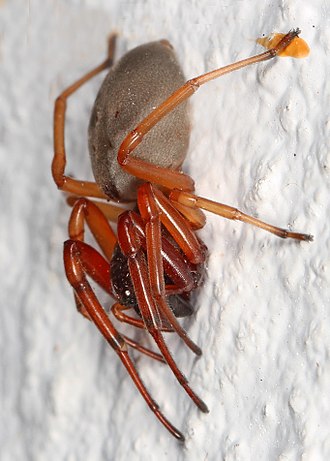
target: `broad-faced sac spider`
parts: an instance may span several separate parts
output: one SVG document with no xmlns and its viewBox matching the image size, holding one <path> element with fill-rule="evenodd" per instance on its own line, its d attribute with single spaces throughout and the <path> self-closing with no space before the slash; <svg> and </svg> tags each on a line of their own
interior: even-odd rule
<svg viewBox="0 0 330 461">
<path fill-rule="evenodd" d="M 175 377 L 191 399 L 202 412 L 208 413 L 208 407 L 190 386 L 170 352 L 164 338 L 166 332 L 175 332 L 192 352 L 198 356 L 202 353 L 180 324 L 177 318 L 191 315 L 194 311 L 189 301 L 191 292 L 201 285 L 208 250 L 195 232 L 206 224 L 203 209 L 229 219 L 238 220 L 257 226 L 280 237 L 306 241 L 313 240 L 310 235 L 293 232 L 267 224 L 230 206 L 194 195 L 194 180 L 180 170 L 187 153 L 190 128 L 187 101 L 202 85 L 225 74 L 285 53 L 294 42 L 299 45 L 299 29 L 289 31 L 262 53 L 206 73 L 186 81 L 173 49 L 167 39 L 148 43 L 131 50 L 113 66 L 116 36 L 110 36 L 107 59 L 63 91 L 56 100 L 54 115 L 54 155 L 52 165 L 52 174 L 57 187 L 68 194 L 67 200 L 72 209 L 68 227 L 69 238 L 64 244 L 64 265 L 67 278 L 73 289 L 77 310 L 93 323 L 116 353 L 152 412 L 172 435 L 183 442 L 184 436 L 165 416 L 146 388 L 129 353 L 130 347 L 168 365 Z M 74 179 L 65 174 L 66 157 L 64 136 L 67 99 L 91 78 L 110 68 L 98 93 L 91 115 L 88 134 L 90 155 L 95 182 Z M 149 332 L 158 349 L 157 353 L 123 334 L 116 329 L 106 310 L 101 304 L 89 280 L 100 286 L 114 301 L 110 311 L 119 321 Z M 84 242 L 84 236 L 86 224 L 100 250 Z M 116 206 L 110 202 L 133 202 L 131 209 Z M 109 221 L 117 223 L 117 236 L 110 225 Z"/>
</svg>

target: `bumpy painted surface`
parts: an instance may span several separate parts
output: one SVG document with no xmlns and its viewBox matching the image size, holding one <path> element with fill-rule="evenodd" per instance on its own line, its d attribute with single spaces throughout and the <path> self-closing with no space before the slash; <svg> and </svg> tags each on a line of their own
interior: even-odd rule
<svg viewBox="0 0 330 461">
<path fill-rule="evenodd" d="M 0 64 L 1 68 L 0 105 L 0 179 L 2 214 L 0 231 L 1 291 L 0 329 L 2 405 L 0 434 L 1 460 L 176 460 L 325 460 L 330 458 L 329 417 L 330 413 L 329 226 L 330 151 L 329 142 L 329 11 L 322 0 L 302 5 L 299 1 L 240 2 L 174 1 L 169 2 L 84 0 L 50 2 L 9 0 L 0 2 Z M 280 59 L 225 77 L 202 88 L 192 100 L 193 129 L 189 156 L 184 167 L 195 178 L 199 194 L 233 205 L 270 222 L 314 234 L 315 240 L 312 244 L 282 241 L 261 231 L 211 216 L 201 235 L 210 248 L 206 283 L 196 298 L 196 315 L 185 325 L 205 353 L 197 362 L 175 337 L 168 340 L 171 349 L 193 386 L 205 399 L 211 410 L 209 415 L 199 414 L 165 368 L 141 356 L 136 360 L 142 376 L 166 414 L 188 436 L 184 448 L 171 438 L 148 410 L 114 356 L 91 325 L 75 312 L 71 293 L 63 275 L 62 248 L 69 211 L 61 194 L 56 191 L 50 176 L 53 100 L 64 87 L 104 57 L 106 36 L 116 29 L 120 35 L 119 54 L 145 42 L 167 37 L 175 47 L 187 78 L 259 51 L 255 39 L 275 31 L 285 32 L 292 27 L 300 27 L 311 48 L 310 57 L 300 60 Z M 87 127 L 90 109 L 101 80 L 97 78 L 70 101 L 67 127 L 68 171 L 86 179 L 91 174 L 87 149 Z"/>
</svg>

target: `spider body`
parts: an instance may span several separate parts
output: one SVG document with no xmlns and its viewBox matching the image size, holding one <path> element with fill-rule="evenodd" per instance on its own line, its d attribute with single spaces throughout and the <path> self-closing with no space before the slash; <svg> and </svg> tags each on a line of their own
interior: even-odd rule
<svg viewBox="0 0 330 461">
<path fill-rule="evenodd" d="M 176 90 L 185 83 L 185 78 L 172 48 L 167 41 L 163 40 L 142 45 L 128 52 L 108 73 L 100 89 L 92 111 L 89 128 L 89 149 L 94 177 L 104 193 L 112 200 L 121 201 L 136 200 L 138 186 L 141 182 L 135 177 L 125 172 L 118 163 L 117 158 L 118 151 L 125 135 L 133 130 L 141 120 Z M 161 120 L 134 151 L 134 156 L 164 168 L 179 169 L 187 153 L 190 129 L 187 101 Z"/>
<path fill-rule="evenodd" d="M 201 355 L 201 350 L 189 337 L 176 318 L 192 315 L 193 310 L 189 301 L 190 293 L 202 284 L 207 248 L 194 232 L 205 224 L 204 209 L 227 218 L 247 222 L 283 238 L 311 241 L 311 235 L 292 232 L 267 224 L 236 209 L 195 195 L 193 180 L 180 169 L 187 152 L 189 137 L 189 123 L 187 101 L 201 85 L 226 73 L 272 58 L 284 50 L 298 34 L 297 30 L 288 33 L 269 51 L 201 75 L 185 82 L 182 71 L 168 42 L 160 41 L 141 46 L 128 53 L 112 68 L 115 40 L 115 35 L 110 39 L 109 56 L 104 62 L 65 90 L 56 100 L 54 116 L 54 155 L 51 172 L 58 188 L 70 194 L 68 202 L 73 206 L 69 223 L 69 238 L 64 245 L 64 264 L 67 278 L 73 289 L 78 311 L 93 323 L 118 356 L 150 409 L 171 434 L 182 441 L 184 437 L 164 415 L 145 387 L 129 353 L 131 347 L 152 358 L 166 363 L 184 390 L 201 411 L 208 412 L 207 406 L 192 389 L 170 353 L 165 340 L 165 333 L 176 333 L 190 350 L 197 355 Z M 65 175 L 66 155 L 64 138 L 65 118 L 67 99 L 88 80 L 110 66 L 109 71 L 95 101 L 89 125 L 89 147 L 95 182 L 81 181 Z M 114 301 L 111 311 L 118 320 L 146 331 L 152 338 L 160 353 L 151 350 L 119 332 L 98 299 L 88 279 L 93 279 Z M 109 199 L 121 202 L 134 201 L 133 210 L 122 210 L 109 203 Z M 89 228 L 99 248 L 97 249 L 85 242 L 85 225 Z M 113 230 L 109 221 L 117 222 L 117 235 Z M 126 315 L 131 309 L 134 315 Z M 94 201 L 95 198 L 107 201 Z"/>
</svg>

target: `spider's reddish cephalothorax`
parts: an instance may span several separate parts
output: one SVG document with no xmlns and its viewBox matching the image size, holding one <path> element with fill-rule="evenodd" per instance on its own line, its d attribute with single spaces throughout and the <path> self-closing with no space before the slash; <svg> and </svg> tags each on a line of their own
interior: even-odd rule
<svg viewBox="0 0 330 461">
<path fill-rule="evenodd" d="M 164 332 L 176 332 L 195 354 L 200 355 L 202 351 L 189 337 L 176 318 L 192 314 L 189 295 L 201 282 L 206 253 L 205 246 L 194 232 L 206 224 L 202 208 L 224 217 L 250 223 L 284 238 L 311 240 L 311 236 L 292 232 L 269 225 L 234 208 L 196 196 L 192 179 L 179 170 L 187 152 L 190 128 L 186 101 L 202 84 L 234 70 L 272 58 L 285 49 L 300 32 L 291 31 L 274 47 L 263 53 L 202 75 L 186 82 L 171 45 L 164 40 L 143 45 L 128 53 L 112 68 L 116 36 L 110 37 L 108 59 L 64 91 L 56 100 L 54 119 L 54 155 L 51 172 L 58 188 L 70 194 L 67 201 L 73 207 L 69 223 L 69 238 L 64 245 L 64 262 L 67 277 L 73 288 L 78 310 L 95 325 L 117 354 L 152 411 L 169 431 L 180 440 L 184 440 L 183 436 L 165 417 L 143 384 L 127 349 L 132 347 L 153 358 L 167 363 L 183 388 L 201 411 L 208 412 L 207 406 L 192 389 L 170 353 L 164 340 Z M 89 147 L 95 182 L 77 180 L 65 175 L 66 155 L 64 141 L 66 99 L 92 77 L 110 67 L 109 71 L 101 87 L 92 112 L 89 129 Z M 118 332 L 90 286 L 88 278 L 94 279 L 115 301 L 112 311 L 117 319 L 138 328 L 144 328 L 152 337 L 161 353 L 156 353 Z M 109 203 L 91 200 L 90 197 L 120 202 L 135 201 L 136 210 L 124 210 Z M 89 227 L 102 253 L 83 241 L 85 224 Z M 117 221 L 117 237 L 109 224 L 109 221 Z M 126 314 L 129 309 L 134 309 L 138 316 Z"/>
</svg>

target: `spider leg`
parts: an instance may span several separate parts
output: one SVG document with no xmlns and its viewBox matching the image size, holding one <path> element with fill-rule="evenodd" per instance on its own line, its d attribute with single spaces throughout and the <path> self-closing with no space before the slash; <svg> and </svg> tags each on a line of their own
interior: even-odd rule
<svg viewBox="0 0 330 461">
<path fill-rule="evenodd" d="M 113 296 L 110 279 L 110 269 L 109 262 L 117 239 L 105 216 L 97 204 L 85 198 L 75 199 L 69 222 L 69 233 L 71 245 L 75 244 L 75 252 L 78 256 L 79 261 L 74 264 L 80 264 L 85 272 L 108 293 Z M 164 358 L 159 354 L 143 346 L 126 336 L 121 335 L 126 344 L 134 348 L 140 352 L 158 361 L 165 362 Z M 84 243 L 84 229 L 85 221 L 108 260 L 107 262 L 98 252 L 88 245 Z M 90 310 L 79 296 L 76 289 L 74 289 L 74 294 L 78 311 L 97 325 L 104 337 L 104 333 L 99 327 L 95 320 L 90 314 Z M 182 435 L 167 421 L 162 414 L 156 415 L 161 421 L 174 436 L 182 440 Z M 66 265 L 67 276 L 73 288 L 72 278 L 70 268 Z M 85 288 L 92 290 L 84 276 Z M 65 248 L 64 255 L 65 260 L 69 259 Z M 118 302 L 112 309 L 114 313 L 115 306 L 119 306 Z M 98 302 L 98 309 L 103 309 Z M 149 396 L 147 402 L 150 407 L 148 401 L 152 398 Z M 92 293 L 95 299 L 97 300 L 96 296 Z M 139 388 L 144 398 L 146 398 Z"/>
<path fill-rule="evenodd" d="M 192 277 L 192 272 L 197 269 L 184 259 L 181 252 L 163 235 L 161 253 L 164 266 L 164 271 L 173 283 L 169 285 L 165 285 L 165 292 L 166 296 L 188 293 L 197 286 L 196 278 Z M 120 321 L 141 329 L 146 329 L 143 320 L 126 314 L 125 311 L 130 310 L 130 307 L 115 303 L 112 307 L 112 312 L 116 318 Z M 140 215 L 133 211 L 130 211 L 130 218 L 134 224 L 135 232 L 138 232 L 144 250 L 146 250 L 146 242 L 144 224 Z M 159 326 L 162 331 L 170 332 L 174 331 L 170 324 L 164 318 Z"/>
<path fill-rule="evenodd" d="M 212 71 L 201 75 L 188 81 L 171 95 L 140 122 L 126 137 L 123 141 L 119 149 L 117 158 L 118 162 L 125 171 L 145 181 L 157 184 L 168 189 L 176 189 L 192 191 L 194 188 L 194 182 L 189 176 L 181 172 L 153 165 L 143 160 L 133 157 L 132 153 L 136 147 L 140 144 L 146 134 L 164 117 L 175 108 L 195 93 L 200 86 L 225 74 L 247 66 L 252 64 L 257 63 L 273 58 L 281 51 L 285 49 L 300 32 L 298 29 L 291 31 L 283 37 L 281 41 L 274 47 L 265 52 Z"/>
<path fill-rule="evenodd" d="M 104 253 L 110 261 L 117 238 L 102 211 L 91 201 L 85 198 L 72 198 L 73 209 L 70 216 L 68 228 L 70 239 L 78 241 L 84 241 L 85 225 L 85 220 L 94 237 L 99 244 Z M 75 302 L 78 312 L 88 319 L 90 320 L 88 313 L 75 293 L 74 294 Z M 105 282 L 106 288 L 103 283 L 103 288 L 112 296 L 112 292 L 109 284 L 110 278 L 110 271 L 108 271 L 105 276 Z"/>
<path fill-rule="evenodd" d="M 193 208 L 188 207 L 177 202 L 176 204 L 175 202 L 175 207 L 186 219 L 189 223 L 190 227 L 194 230 L 196 230 L 200 229 L 204 227 L 206 223 L 206 218 L 204 213 L 198 208 L 193 209 Z"/>
<path fill-rule="evenodd" d="M 110 261 L 112 256 L 115 245 L 117 241 L 117 238 L 108 221 L 100 208 L 91 201 L 85 198 L 80 198 L 75 203 L 71 212 L 68 229 L 70 239 L 84 241 L 84 227 L 86 222 L 95 239 L 102 250 L 108 261 Z"/>
<path fill-rule="evenodd" d="M 199 264 L 204 263 L 206 256 L 206 248 L 197 237 L 187 221 L 164 194 L 156 187 L 149 183 L 147 183 L 140 186 L 138 194 L 138 201 L 141 214 L 147 216 L 148 212 L 147 207 L 150 200 L 154 201 L 156 207 L 157 207 L 160 220 L 170 234 L 187 257 L 190 262 L 194 264 Z"/>
<path fill-rule="evenodd" d="M 193 401 L 199 408 L 202 412 L 208 412 L 207 406 L 194 392 L 189 385 L 186 378 L 178 367 L 167 347 L 159 327 L 161 323 L 161 318 L 153 294 L 148 273 L 148 268 L 146 259 L 143 250 L 140 237 L 135 228 L 129 212 L 120 215 L 118 223 L 118 241 L 122 251 L 128 258 L 128 265 L 141 315 L 147 329 L 155 341 L 160 351 L 179 382 Z M 158 248 L 160 253 L 160 246 Z"/>
<path fill-rule="evenodd" d="M 112 222 L 117 223 L 118 217 L 120 214 L 126 210 L 126 208 L 123 208 L 108 202 L 97 201 L 89 199 L 89 203 L 90 202 L 97 206 L 103 214 L 107 219 L 108 220 Z M 82 197 L 69 195 L 66 199 L 67 204 L 71 207 L 72 207 L 76 204 L 75 203 Z M 190 210 L 192 210 L 191 207 Z"/>
<path fill-rule="evenodd" d="M 124 313 L 125 310 L 129 310 L 130 308 L 119 303 L 115 303 L 112 307 L 111 309 L 113 314 L 118 321 L 131 325 L 137 328 L 144 329 L 145 329 L 145 325 L 142 319 L 136 318 L 131 316 Z"/>
<path fill-rule="evenodd" d="M 66 156 L 65 145 L 65 119 L 67 99 L 85 83 L 98 74 L 112 65 L 115 49 L 116 35 L 111 35 L 109 40 L 108 55 L 105 61 L 78 80 L 61 93 L 55 101 L 54 116 L 54 155 L 52 163 L 52 172 L 53 178 L 58 188 L 71 194 L 96 197 L 106 199 L 107 198 L 95 182 L 77 180 L 65 175 Z"/>
<path fill-rule="evenodd" d="M 130 222 L 130 227 L 134 222 L 134 232 L 139 242 L 140 247 L 146 246 L 148 257 L 148 266 L 150 277 L 152 297 L 154 297 L 156 304 L 159 308 L 158 315 L 158 329 L 165 332 L 167 328 L 163 328 L 163 319 L 165 316 L 165 326 L 169 323 L 172 327 L 191 350 L 198 355 L 202 354 L 201 350 L 189 337 L 186 332 L 181 326 L 170 308 L 165 298 L 165 288 L 164 277 L 163 258 L 164 252 L 162 252 L 162 241 L 160 225 L 160 220 L 156 224 L 156 219 L 153 221 L 155 226 L 153 233 L 148 239 L 147 231 L 149 232 L 148 222 L 144 229 L 139 226 L 139 218 L 137 214 L 132 212 L 122 214 L 119 221 L 124 222 L 126 220 Z M 188 278 L 187 272 L 184 268 L 184 264 L 181 264 L 182 276 Z M 119 240 L 122 250 L 125 254 L 125 250 Z M 138 199 L 139 208 L 141 206 L 139 202 L 142 199 Z M 125 224 L 120 228 L 125 230 Z M 139 190 L 145 186 L 141 185 Z M 127 238 L 127 236 L 122 237 L 122 239 Z M 138 198 L 140 193 L 138 190 Z M 118 227 L 118 234 L 120 232 Z"/>
<path fill-rule="evenodd" d="M 125 306 L 118 303 L 115 303 L 112 307 L 112 312 L 118 321 L 128 324 L 137 328 L 145 330 L 145 324 L 143 320 L 124 313 L 125 310 L 128 310 L 132 308 Z M 166 325 L 166 318 L 164 322 L 162 318 L 161 325 L 159 325 L 159 329 L 164 332 L 172 332 L 174 331 L 172 327 L 167 323 L 169 325 Z"/>
<path fill-rule="evenodd" d="M 171 434 L 183 442 L 184 437 L 167 419 L 160 410 L 158 405 L 152 398 L 143 383 L 127 351 L 127 344 L 123 336 L 117 331 L 103 308 L 99 302 L 86 277 L 88 275 L 108 291 L 109 289 L 110 277 L 108 277 L 108 282 L 104 284 L 104 276 L 109 270 L 109 264 L 98 252 L 84 242 L 77 240 L 67 240 L 64 245 L 64 263 L 67 277 L 76 294 L 91 320 L 95 325 L 109 344 L 114 350 L 125 367 L 142 396 L 155 415 Z"/>
<path fill-rule="evenodd" d="M 145 330 L 144 324 L 142 320 L 134 318 L 123 313 L 124 309 L 125 310 L 131 309 L 119 303 L 115 303 L 111 308 L 111 310 L 114 315 L 116 319 L 124 323 L 126 323 L 138 328 Z M 161 362 L 166 363 L 163 356 L 145 347 L 125 335 L 122 335 L 124 338 L 127 344 L 142 353 Z"/>
<path fill-rule="evenodd" d="M 84 222 L 86 221 L 93 235 L 109 261 L 111 258 L 114 246 L 117 240 L 113 231 L 104 215 L 102 208 L 100 210 L 98 205 L 92 201 L 85 198 L 75 198 L 74 204 L 69 223 L 69 235 L 71 239 L 76 240 L 84 241 Z M 145 328 L 142 320 L 135 319 L 122 313 L 122 309 L 127 309 L 116 302 L 112 307 L 112 311 L 117 319 L 141 328 Z M 141 352 L 163 362 L 162 356 L 138 344 L 127 337 L 127 343 Z M 75 293 L 75 299 L 78 311 L 87 318 L 89 319 L 88 314 L 79 299 Z M 110 286 L 105 286 L 110 279 L 110 274 L 108 270 L 105 275 L 105 282 L 102 287 L 112 295 Z"/>
<path fill-rule="evenodd" d="M 233 207 L 204 198 L 195 195 L 191 193 L 177 190 L 173 190 L 170 194 L 170 198 L 174 204 L 178 203 L 187 207 L 191 207 L 192 209 L 201 208 L 226 218 L 234 220 L 239 220 L 243 222 L 248 223 L 272 233 L 281 238 L 290 238 L 302 241 L 312 241 L 313 237 L 308 234 L 292 232 L 272 225 L 264 222 L 258 219 L 248 215 Z"/>
<path fill-rule="evenodd" d="M 194 270 L 194 265 L 187 260 L 183 258 L 182 254 L 165 235 L 161 235 L 161 254 L 164 267 L 164 271 L 174 283 L 173 287 L 168 284 L 165 288 L 166 294 L 177 294 L 185 292 L 190 292 L 195 286 L 195 282 L 191 274 Z M 147 250 L 145 230 L 145 225 L 141 216 L 134 211 L 130 211 L 130 218 L 134 224 L 135 231 L 138 232 L 144 250 Z M 147 195 L 148 193 L 148 186 L 141 186 L 140 197 L 140 201 L 143 200 L 140 204 L 141 209 L 143 209 L 144 197 L 142 196 L 144 188 L 147 187 Z M 191 238 L 195 239 L 195 235 Z"/>
<path fill-rule="evenodd" d="M 133 340 L 125 335 L 122 335 L 128 345 L 147 356 L 154 359 L 158 361 L 166 364 L 166 362 L 161 354 L 156 353 L 158 352 L 153 351 L 150 349 L 143 346 L 139 343 Z"/>
</svg>

